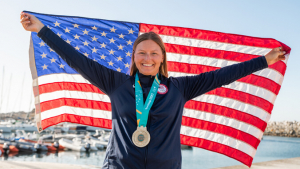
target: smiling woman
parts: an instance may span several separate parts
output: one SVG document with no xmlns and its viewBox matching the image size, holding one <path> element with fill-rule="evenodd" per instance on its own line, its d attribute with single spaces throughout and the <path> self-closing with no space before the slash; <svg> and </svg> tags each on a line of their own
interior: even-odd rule
<svg viewBox="0 0 300 169">
<path fill-rule="evenodd" d="M 196 128 L 193 126 L 181 126 L 181 122 L 187 122 L 189 117 L 182 119 L 184 106 L 187 102 L 207 92 L 237 80 L 259 70 L 266 68 L 271 64 L 284 59 L 284 51 L 279 47 L 272 50 L 265 56 L 259 56 L 251 60 L 235 64 L 212 71 L 199 74 L 194 76 L 168 77 L 166 53 L 165 47 L 159 35 L 152 32 L 143 34 L 137 38 L 133 46 L 132 67 L 129 75 L 110 69 L 98 63 L 79 52 L 73 47 L 41 22 L 33 15 L 26 13 L 21 13 L 21 23 L 25 30 L 29 31 L 33 31 L 71 67 L 92 84 L 98 88 L 110 98 L 111 102 L 111 120 L 112 128 L 104 162 L 102 169 L 115 168 L 123 168 L 140 169 L 144 168 L 153 169 L 180 169 L 182 160 L 181 155 L 181 139 L 180 134 L 185 135 L 184 139 L 196 142 L 192 140 L 202 138 L 206 141 L 198 141 L 197 144 L 201 142 L 215 149 L 219 149 L 220 138 L 224 138 L 225 133 L 231 133 L 231 129 L 225 125 L 220 128 L 224 129 L 224 133 L 217 133 L 213 131 L 206 131 L 206 134 L 199 134 L 203 129 Z M 256 150 L 255 147 L 257 138 L 252 136 L 242 135 L 243 141 L 237 141 L 228 135 L 229 143 L 226 139 L 220 140 L 228 143 L 223 151 L 228 154 L 234 154 L 240 161 L 247 160 L 247 164 L 251 163 Z M 231 147 L 236 147 L 233 143 L 238 142 L 239 149 L 238 153 Z M 70 106 L 70 110 L 65 109 L 62 115 L 66 115 L 74 108 Z M 207 144 L 206 139 L 212 136 L 213 144 Z M 249 138 L 254 140 L 249 143 L 244 141 Z M 98 104 L 101 100 L 99 99 L 92 103 Z M 59 94 L 55 92 L 51 92 L 51 96 Z M 75 96 L 80 100 L 84 96 Z M 97 97 L 88 97 L 89 101 Z M 47 112 L 43 111 L 43 116 L 47 116 Z M 40 99 L 43 104 L 47 101 Z M 191 121 L 195 117 L 191 115 Z M 203 122 L 199 124 L 208 124 Z"/>
<path fill-rule="evenodd" d="M 166 77 L 168 77 L 167 66 L 167 60 L 166 55 L 165 46 L 160 36 L 153 32 L 149 32 L 143 34 L 138 37 L 134 43 L 133 48 L 133 55 L 131 61 L 132 65 L 131 66 L 130 75 L 135 75 L 137 71 L 145 75 L 150 75 L 155 76 L 158 72 Z"/>
</svg>

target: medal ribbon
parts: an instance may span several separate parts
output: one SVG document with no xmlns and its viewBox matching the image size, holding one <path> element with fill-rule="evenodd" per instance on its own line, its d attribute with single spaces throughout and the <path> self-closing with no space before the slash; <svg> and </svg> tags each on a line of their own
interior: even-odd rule
<svg viewBox="0 0 300 169">
<path fill-rule="evenodd" d="M 135 87 L 136 105 L 136 111 L 137 121 L 138 127 L 142 127 L 140 126 L 146 127 L 148 118 L 148 116 L 150 109 L 152 106 L 156 96 L 158 88 L 159 88 L 160 81 L 158 78 L 158 74 L 156 75 L 151 87 L 151 88 L 144 105 L 143 98 L 143 93 L 141 85 L 139 80 L 138 73 L 137 71 L 135 79 Z"/>
</svg>

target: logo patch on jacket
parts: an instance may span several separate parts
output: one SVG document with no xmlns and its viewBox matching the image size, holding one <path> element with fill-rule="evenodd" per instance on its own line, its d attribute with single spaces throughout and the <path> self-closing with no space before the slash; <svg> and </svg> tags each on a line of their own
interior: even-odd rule
<svg viewBox="0 0 300 169">
<path fill-rule="evenodd" d="M 166 94 L 168 91 L 167 85 L 166 87 L 164 84 L 160 84 L 158 89 L 157 93 L 162 94 Z"/>
</svg>

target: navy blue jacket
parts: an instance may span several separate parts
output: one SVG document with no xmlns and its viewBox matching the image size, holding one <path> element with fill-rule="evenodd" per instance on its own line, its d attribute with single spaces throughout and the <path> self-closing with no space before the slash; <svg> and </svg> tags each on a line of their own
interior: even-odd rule
<svg viewBox="0 0 300 169">
<path fill-rule="evenodd" d="M 195 76 L 179 77 L 169 77 L 159 76 L 161 83 L 167 87 L 168 92 L 164 94 L 158 93 L 149 114 L 147 128 L 151 137 L 150 143 L 145 148 L 140 148 L 134 145 L 131 138 L 133 133 L 137 129 L 137 124 L 135 102 L 135 90 L 133 86 L 135 81 L 135 77 L 131 76 L 109 69 L 90 59 L 78 52 L 71 46 L 45 26 L 37 35 L 54 50 L 73 68 L 94 85 L 110 97 L 112 110 L 112 128 L 111 135 L 107 149 L 103 168 L 114 169 L 177 169 L 181 168 L 181 157 L 180 130 L 184 105 L 187 101 L 207 92 L 214 89 L 230 83 L 254 72 L 262 69 L 268 67 L 266 60 L 264 56 L 253 59 L 245 62 L 222 68 L 218 70 L 200 74 Z M 139 75 L 144 95 L 145 100 L 151 87 L 154 77 L 140 74 Z"/>
</svg>

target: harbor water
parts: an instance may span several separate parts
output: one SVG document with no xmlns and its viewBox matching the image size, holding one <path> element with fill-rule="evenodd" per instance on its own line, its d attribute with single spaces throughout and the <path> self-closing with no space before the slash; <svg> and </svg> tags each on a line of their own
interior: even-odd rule
<svg viewBox="0 0 300 169">
<path fill-rule="evenodd" d="M 63 151 L 54 153 L 44 153 L 22 154 L 12 154 L 7 157 L 1 156 L 1 162 L 2 160 L 11 161 L 29 161 L 40 162 L 63 163 L 68 164 L 89 165 L 102 166 L 103 161 L 105 157 L 105 150 L 97 150 L 99 151 L 86 153 L 86 152 Z M 253 162 L 260 162 L 281 159 L 291 158 L 296 157 L 300 157 L 300 138 L 279 137 L 271 136 L 264 136 L 258 148 Z M 228 166 L 236 165 L 240 165 L 241 163 L 226 156 L 198 148 L 194 148 L 190 149 L 182 149 L 182 169 L 197 168 L 212 168 Z"/>
</svg>

